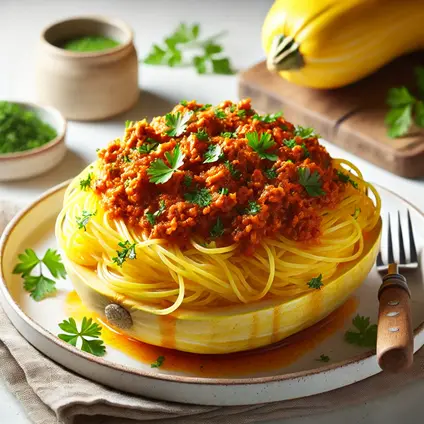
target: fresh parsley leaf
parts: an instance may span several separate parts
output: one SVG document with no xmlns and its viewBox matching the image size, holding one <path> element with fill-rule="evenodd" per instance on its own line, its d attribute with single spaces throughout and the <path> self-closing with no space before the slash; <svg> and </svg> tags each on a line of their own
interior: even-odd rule
<svg viewBox="0 0 424 424">
<path fill-rule="evenodd" d="M 274 168 L 269 168 L 264 171 L 265 176 L 269 179 L 273 179 L 277 177 L 277 170 Z"/>
<path fill-rule="evenodd" d="M 187 175 L 185 175 L 183 180 L 183 184 L 187 187 L 190 187 L 192 183 L 193 178 L 191 176 Z"/>
<path fill-rule="evenodd" d="M 314 129 L 309 127 L 303 127 L 299 125 L 298 127 L 297 125 L 294 131 L 294 135 L 297 136 L 301 137 L 302 139 L 306 139 L 312 137 L 316 137 L 320 138 L 321 137 L 317 134 L 316 134 Z"/>
<path fill-rule="evenodd" d="M 226 113 L 221 109 L 215 108 L 214 111 L 215 116 L 219 119 L 225 119 L 226 117 Z"/>
<path fill-rule="evenodd" d="M 184 194 L 184 199 L 189 202 L 199 205 L 200 207 L 204 207 L 208 206 L 211 202 L 212 201 L 212 197 L 209 190 L 207 188 L 203 188 L 193 192 L 187 193 Z"/>
<path fill-rule="evenodd" d="M 219 135 L 222 137 L 231 139 L 232 138 L 237 138 L 237 134 L 233 132 L 223 132 Z"/>
<path fill-rule="evenodd" d="M 134 122 L 129 120 L 126 120 L 125 123 L 125 128 L 127 129 L 133 126 L 134 124 Z"/>
<path fill-rule="evenodd" d="M 309 288 L 318 289 L 322 289 L 320 288 L 324 285 L 322 281 L 322 274 L 321 274 L 317 277 L 313 277 L 307 284 Z"/>
<path fill-rule="evenodd" d="M 127 239 L 125 242 L 119 242 L 118 245 L 121 249 L 116 251 L 117 255 L 117 256 L 112 258 L 112 262 L 117 264 L 118 266 L 122 267 L 123 263 L 128 259 L 136 259 L 136 243 L 131 244 Z"/>
<path fill-rule="evenodd" d="M 202 106 L 199 109 L 199 111 L 204 111 L 212 107 L 212 104 L 206 104 Z"/>
<path fill-rule="evenodd" d="M 213 73 L 223 75 L 231 75 L 235 73 L 231 66 L 230 60 L 227 58 L 221 58 L 219 59 L 211 59 Z"/>
<path fill-rule="evenodd" d="M 216 222 L 213 226 L 210 232 L 210 236 L 213 238 L 217 238 L 221 237 L 224 233 L 224 227 L 222 222 L 220 218 L 218 217 Z"/>
<path fill-rule="evenodd" d="M 237 115 L 241 118 L 245 118 L 247 114 L 247 113 L 245 109 L 241 109 L 237 111 Z"/>
<path fill-rule="evenodd" d="M 259 138 L 258 132 L 250 132 L 245 135 L 248 141 L 248 145 L 258 154 L 261 159 L 267 159 L 275 162 L 278 158 L 277 154 L 272 154 L 267 152 L 268 149 L 276 145 L 270 133 L 262 133 Z"/>
<path fill-rule="evenodd" d="M 95 211 L 91 213 L 85 210 L 83 210 L 81 215 L 80 217 L 76 217 L 76 222 L 78 226 L 78 229 L 80 229 L 84 228 L 84 231 L 86 231 L 86 225 L 88 224 L 89 220 L 91 217 L 96 215 L 97 213 L 97 211 Z"/>
<path fill-rule="evenodd" d="M 204 156 L 205 160 L 204 159 L 203 163 L 212 163 L 217 161 L 221 158 L 222 150 L 219 144 L 210 144 Z"/>
<path fill-rule="evenodd" d="M 257 202 L 253 201 L 249 201 L 248 203 L 248 207 L 246 208 L 245 213 L 249 215 L 255 215 L 259 213 L 261 209 L 261 207 Z"/>
<path fill-rule="evenodd" d="M 358 218 L 360 213 L 361 213 L 361 209 L 357 207 L 355 207 L 355 209 L 354 214 L 350 215 L 356 220 Z"/>
<path fill-rule="evenodd" d="M 377 332 L 377 324 L 370 325 L 370 317 L 361 316 L 358 314 L 352 321 L 352 323 L 355 328 L 354 330 L 350 329 L 345 334 L 345 339 L 348 343 L 357 345 L 363 347 L 376 348 Z"/>
<path fill-rule="evenodd" d="M 59 255 L 55 249 L 48 249 L 45 253 L 43 258 L 39 259 L 35 252 L 31 249 L 26 249 L 24 253 L 17 256 L 21 262 L 16 265 L 13 271 L 14 274 L 21 274 L 21 276 L 24 280 L 24 287 L 26 291 L 30 292 L 32 298 L 37 301 L 44 299 L 47 295 L 56 292 L 55 281 L 46 277 L 43 273 L 41 264 L 44 264 L 54 278 L 66 278 L 66 271 Z M 31 273 L 37 265 L 40 265 L 39 276 L 31 275 Z"/>
<path fill-rule="evenodd" d="M 326 355 L 322 354 L 321 354 L 319 358 L 316 359 L 316 361 L 318 361 L 326 363 L 330 361 L 330 357 Z"/>
<path fill-rule="evenodd" d="M 131 160 L 128 155 L 124 155 L 122 158 L 123 162 L 128 163 L 132 162 L 131 161 Z"/>
<path fill-rule="evenodd" d="M 284 161 L 288 163 L 292 163 L 294 162 L 290 159 L 286 159 L 288 160 L 286 160 Z"/>
<path fill-rule="evenodd" d="M 285 145 L 291 149 L 293 149 L 296 145 L 297 147 L 297 143 L 295 139 L 291 139 L 289 140 L 285 140 L 283 141 L 284 145 Z"/>
<path fill-rule="evenodd" d="M 271 123 L 275 122 L 278 118 L 282 116 L 282 111 L 279 111 L 279 112 L 272 114 L 267 114 L 262 116 L 258 114 L 253 115 L 253 119 L 258 120 L 265 123 Z"/>
<path fill-rule="evenodd" d="M 162 199 L 159 204 L 159 208 L 156 212 L 152 213 L 148 212 L 145 214 L 147 221 L 153 226 L 155 225 L 157 217 L 159 217 L 165 210 L 165 203 Z"/>
<path fill-rule="evenodd" d="M 89 188 L 91 187 L 91 182 L 93 178 L 93 174 L 92 173 L 88 173 L 85 179 L 80 179 L 80 189 L 85 191 Z"/>
<path fill-rule="evenodd" d="M 177 137 L 181 135 L 186 131 L 187 125 L 193 114 L 192 110 L 191 112 L 186 112 L 183 116 L 179 111 L 174 114 L 170 113 L 166 114 L 165 119 L 166 124 L 169 129 L 166 132 L 166 134 L 172 137 Z"/>
<path fill-rule="evenodd" d="M 227 195 L 229 193 L 229 189 L 227 187 L 223 187 L 219 189 L 218 193 L 223 195 Z"/>
<path fill-rule="evenodd" d="M 391 88 L 388 92 L 386 101 L 389 106 L 397 108 L 398 107 L 402 107 L 414 104 L 415 102 L 415 98 L 409 91 L 406 87 L 397 87 L 395 88 Z"/>
<path fill-rule="evenodd" d="M 207 58 L 204 56 L 194 56 L 193 59 L 193 64 L 196 69 L 197 73 L 201 75 L 204 74 L 206 74 L 207 70 Z"/>
<path fill-rule="evenodd" d="M 354 188 L 358 189 L 358 183 L 351 178 L 348 174 L 344 174 L 342 171 L 338 170 L 336 170 L 336 173 L 340 181 L 344 183 L 350 183 Z"/>
<path fill-rule="evenodd" d="M 310 153 L 305 144 L 306 143 L 302 143 L 302 145 L 301 146 L 304 152 L 304 156 L 305 158 L 309 158 L 310 157 Z"/>
<path fill-rule="evenodd" d="M 136 149 L 140 154 L 147 154 L 156 149 L 159 144 L 158 142 L 152 139 L 148 138 L 143 144 Z"/>
<path fill-rule="evenodd" d="M 232 113 L 234 113 L 236 109 L 236 105 L 235 104 L 231 104 L 233 105 L 229 106 L 229 111 Z"/>
<path fill-rule="evenodd" d="M 185 107 L 188 105 L 188 101 L 186 100 L 182 100 L 178 103 L 181 105 Z"/>
<path fill-rule="evenodd" d="M 151 364 L 151 368 L 160 368 L 165 360 L 165 357 L 163 356 L 159 356 L 156 361 Z"/>
<path fill-rule="evenodd" d="M 81 350 L 100 357 L 105 355 L 106 351 L 103 340 L 100 339 L 102 327 L 98 323 L 93 322 L 92 318 L 88 318 L 84 317 L 81 324 L 81 330 L 78 329 L 75 319 L 71 317 L 58 324 L 60 329 L 68 334 L 58 334 L 58 337 L 62 340 L 76 347 L 77 345 L 78 339 L 81 339 Z"/>
<path fill-rule="evenodd" d="M 299 167 L 297 171 L 298 171 L 299 183 L 304 187 L 306 191 L 311 197 L 315 197 L 327 194 L 322 188 L 321 178 L 319 173 L 315 170 L 311 175 L 310 169 L 306 167 Z"/>
<path fill-rule="evenodd" d="M 167 159 L 170 166 L 166 165 L 162 159 L 157 159 L 153 162 L 151 164 L 146 173 L 150 176 L 149 181 L 158 184 L 162 184 L 168 181 L 176 170 L 183 165 L 185 155 L 181 153 L 179 144 L 177 144 L 171 153 L 167 152 L 165 154 L 166 159 Z"/>
<path fill-rule="evenodd" d="M 209 140 L 209 136 L 208 134 L 204 128 L 200 128 L 196 133 L 194 133 L 198 139 L 198 140 L 205 141 Z"/>
<path fill-rule="evenodd" d="M 385 123 L 388 128 L 387 135 L 392 138 L 397 138 L 406 135 L 412 123 L 412 105 L 407 105 L 405 106 L 391 109 L 387 114 L 385 118 Z"/>
<path fill-rule="evenodd" d="M 156 44 L 153 44 L 152 48 L 150 52 L 146 58 L 144 59 L 144 63 L 152 65 L 159 65 L 164 64 L 164 60 L 167 52 Z"/>
<path fill-rule="evenodd" d="M 233 178 L 238 179 L 240 178 L 241 174 L 241 172 L 235 168 L 233 164 L 229 161 L 228 160 L 224 162 L 225 167 L 228 169 Z"/>
</svg>

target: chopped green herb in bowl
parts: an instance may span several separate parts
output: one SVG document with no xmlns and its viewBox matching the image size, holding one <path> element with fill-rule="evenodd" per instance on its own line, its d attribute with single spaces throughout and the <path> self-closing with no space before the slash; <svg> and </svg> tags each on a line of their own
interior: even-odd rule
<svg viewBox="0 0 424 424">
<path fill-rule="evenodd" d="M 108 37 L 102 36 L 84 36 L 66 41 L 58 47 L 70 51 L 83 53 L 90 52 L 101 51 L 109 49 L 116 47 L 120 45 L 120 43 L 113 39 Z"/>
</svg>

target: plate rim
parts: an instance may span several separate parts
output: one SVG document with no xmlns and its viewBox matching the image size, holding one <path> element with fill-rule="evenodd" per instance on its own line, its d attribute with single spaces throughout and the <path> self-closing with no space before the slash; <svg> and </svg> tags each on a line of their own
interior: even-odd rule
<svg viewBox="0 0 424 424">
<path fill-rule="evenodd" d="M 0 261 L 0 292 L 3 298 L 18 316 L 22 320 L 33 329 L 58 347 L 89 361 L 113 370 L 128 373 L 136 377 L 141 377 L 156 380 L 162 380 L 174 383 L 195 384 L 214 386 L 256 385 L 300 379 L 331 371 L 339 370 L 347 366 L 366 360 L 376 355 L 375 350 L 370 350 L 342 361 L 312 369 L 288 373 L 283 375 L 241 378 L 212 378 L 164 374 L 159 374 L 112 362 L 85 352 L 63 341 L 29 317 L 14 300 L 6 285 L 6 280 L 2 261 Z M 24 217 L 35 207 L 51 196 L 66 188 L 73 179 L 69 179 L 51 188 L 39 196 L 25 207 L 9 222 L 0 238 L 0 258 L 2 258 L 9 238 L 13 230 Z M 377 184 L 373 184 L 376 188 L 387 192 L 403 201 L 418 213 L 424 220 L 424 213 L 410 202 L 391 190 Z M 424 321 L 413 331 L 414 338 L 424 330 Z M 17 331 L 16 326 L 12 323 Z"/>
</svg>

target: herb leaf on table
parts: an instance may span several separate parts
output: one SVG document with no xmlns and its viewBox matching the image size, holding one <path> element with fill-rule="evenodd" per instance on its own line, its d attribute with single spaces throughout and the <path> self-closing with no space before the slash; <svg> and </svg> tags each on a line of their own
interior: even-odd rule
<svg viewBox="0 0 424 424">
<path fill-rule="evenodd" d="M 352 323 L 355 328 L 354 330 L 350 329 L 345 334 L 345 339 L 348 343 L 357 345 L 363 347 L 376 348 L 377 332 L 377 325 L 373 324 L 371 326 L 369 317 L 361 316 L 358 314 L 354 319 L 353 317 Z"/>
</svg>

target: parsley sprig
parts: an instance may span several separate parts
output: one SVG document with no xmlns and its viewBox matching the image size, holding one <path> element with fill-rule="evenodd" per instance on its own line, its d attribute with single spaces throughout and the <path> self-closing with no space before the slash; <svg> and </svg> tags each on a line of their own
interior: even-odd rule
<svg viewBox="0 0 424 424">
<path fill-rule="evenodd" d="M 212 201 L 212 197 L 210 191 L 206 188 L 202 188 L 193 192 L 185 193 L 184 195 L 184 199 L 189 202 L 199 205 L 200 207 L 204 207 L 208 206 L 211 202 Z"/>
<path fill-rule="evenodd" d="M 156 224 L 156 220 L 165 210 L 165 203 L 162 199 L 159 204 L 159 208 L 156 212 L 152 213 L 149 212 L 145 213 L 146 218 L 149 223 L 153 226 Z"/>
<path fill-rule="evenodd" d="M 196 133 L 193 133 L 196 135 L 197 139 L 203 141 L 207 141 L 209 140 L 209 136 L 205 129 L 204 128 L 200 128 Z"/>
<path fill-rule="evenodd" d="M 255 201 L 249 201 L 248 203 L 248 207 L 246 208 L 245 213 L 249 215 L 254 215 L 258 214 L 261 210 L 261 206 Z"/>
<path fill-rule="evenodd" d="M 299 125 L 298 127 L 297 125 L 294 131 L 294 135 L 297 136 L 301 137 L 302 139 L 306 139 L 311 137 L 315 137 L 320 138 L 320 135 L 316 133 L 314 129 L 309 127 L 303 127 Z"/>
<path fill-rule="evenodd" d="M 160 368 L 164 362 L 165 361 L 165 357 L 163 356 L 159 356 L 156 361 L 151 364 L 151 368 Z"/>
<path fill-rule="evenodd" d="M 271 161 L 275 161 L 279 158 L 276 154 L 268 153 L 267 150 L 272 147 L 276 145 L 270 133 L 263 133 L 259 136 L 255 130 L 254 132 L 250 132 L 245 135 L 248 141 L 248 145 L 258 154 L 261 159 L 267 159 Z"/>
<path fill-rule="evenodd" d="M 350 329 L 345 334 L 345 340 L 351 344 L 355 344 L 359 346 L 366 347 L 375 348 L 376 344 L 377 336 L 377 325 L 373 324 L 372 326 L 370 323 L 370 317 L 361 316 L 358 314 L 354 319 L 353 317 L 352 323 L 355 328 L 354 330 Z"/>
<path fill-rule="evenodd" d="M 85 191 L 89 188 L 91 187 L 91 183 L 93 178 L 93 174 L 92 173 L 88 173 L 85 179 L 80 179 L 80 189 Z"/>
<path fill-rule="evenodd" d="M 81 342 L 81 350 L 100 357 L 105 355 L 106 351 L 103 340 L 100 339 L 102 327 L 98 323 L 93 322 L 92 318 L 88 318 L 84 317 L 81 324 L 81 328 L 80 331 L 74 318 L 70 317 L 59 324 L 60 329 L 68 334 L 58 334 L 59 338 L 77 348 L 77 343 L 80 338 Z"/>
<path fill-rule="evenodd" d="M 318 289 L 322 289 L 320 288 L 324 285 L 322 281 L 322 274 L 321 274 L 317 277 L 313 277 L 307 284 L 309 288 Z"/>
<path fill-rule="evenodd" d="M 162 184 L 167 182 L 171 178 L 173 174 L 177 169 L 183 165 L 185 155 L 181 152 L 179 144 L 177 144 L 171 153 L 166 151 L 165 156 L 169 164 L 169 166 L 165 164 L 162 159 L 157 159 L 153 162 L 151 164 L 146 173 L 150 176 L 149 181 L 156 184 Z"/>
<path fill-rule="evenodd" d="M 358 183 L 351 178 L 348 174 L 344 174 L 342 171 L 338 170 L 336 170 L 336 173 L 340 181 L 344 183 L 350 183 L 354 188 L 358 189 Z"/>
<path fill-rule="evenodd" d="M 419 127 L 424 128 L 424 67 L 415 67 L 415 72 L 418 88 L 418 97 L 415 97 L 405 86 L 392 88 L 388 91 L 386 101 L 390 108 L 385 118 L 385 122 L 387 129 L 387 135 L 392 138 L 397 138 L 406 135 L 413 122 Z"/>
<path fill-rule="evenodd" d="M 222 150 L 220 145 L 218 144 L 211 144 L 206 151 L 204 156 L 205 160 L 204 159 L 203 163 L 211 163 L 215 162 L 219 160 L 222 154 Z"/>
<path fill-rule="evenodd" d="M 191 112 L 186 112 L 183 116 L 179 111 L 174 114 L 170 113 L 166 114 L 165 119 L 166 124 L 169 128 L 166 132 L 166 134 L 172 137 L 177 137 L 181 135 L 186 131 L 187 125 L 193 114 L 192 110 Z"/>
<path fill-rule="evenodd" d="M 217 238 L 221 237 L 224 233 L 224 226 L 220 218 L 218 217 L 210 232 L 210 236 L 213 238 Z"/>
<path fill-rule="evenodd" d="M 131 244 L 127 239 L 125 242 L 119 242 L 118 245 L 121 249 L 116 251 L 117 255 L 117 256 L 112 258 L 112 262 L 116 264 L 121 267 L 122 267 L 123 263 L 128 259 L 136 259 L 136 243 Z"/>
<path fill-rule="evenodd" d="M 265 170 L 264 171 L 265 176 L 269 179 L 273 179 L 277 177 L 278 174 L 276 169 L 272 167 Z"/>
<path fill-rule="evenodd" d="M 85 210 L 83 210 L 81 214 L 81 216 L 77 216 L 76 218 L 76 222 L 78 226 L 78 229 L 84 229 L 84 231 L 86 231 L 86 227 L 91 217 L 95 216 L 97 213 L 97 211 L 91 212 L 89 212 Z"/>
<path fill-rule="evenodd" d="M 199 40 L 200 32 L 200 28 L 199 24 L 188 25 L 182 22 L 171 35 L 165 38 L 163 47 L 154 44 L 148 56 L 144 59 L 144 63 L 152 65 L 166 65 L 171 67 L 188 65 L 189 61 L 188 56 L 184 54 L 191 49 L 197 49 L 198 53 L 191 57 L 191 63 L 199 74 L 211 73 L 229 75 L 234 73 L 229 58 L 222 56 L 223 50 L 222 46 L 216 41 L 226 33 L 219 33 L 204 40 Z"/>
<path fill-rule="evenodd" d="M 20 262 L 15 267 L 13 271 L 14 274 L 20 274 L 24 281 L 24 289 L 29 292 L 31 296 L 34 300 L 39 301 L 56 291 L 56 282 L 43 274 L 43 264 L 46 266 L 52 276 L 57 279 L 66 277 L 66 271 L 61 259 L 60 255 L 55 249 L 48 249 L 41 260 L 33 249 L 26 249 L 24 253 L 18 255 Z M 39 264 L 39 275 L 31 275 L 33 270 Z"/>
<path fill-rule="evenodd" d="M 299 182 L 305 189 L 308 194 L 312 197 L 316 197 L 327 194 L 322 188 L 322 184 L 320 175 L 317 170 L 311 173 L 310 168 L 305 167 L 301 167 L 297 170 L 298 172 Z"/>
<path fill-rule="evenodd" d="M 330 357 L 324 354 L 321 354 L 319 358 L 316 359 L 316 361 L 318 361 L 326 363 L 330 361 Z"/>
<path fill-rule="evenodd" d="M 282 116 L 282 111 L 280 111 L 273 114 L 269 114 L 263 115 L 255 114 L 252 119 L 261 121 L 262 122 L 267 123 L 271 123 L 275 122 L 278 118 Z"/>
<path fill-rule="evenodd" d="M 159 144 L 160 143 L 151 138 L 147 138 L 143 143 L 143 144 L 135 149 L 141 154 L 147 154 L 156 149 Z"/>
</svg>

